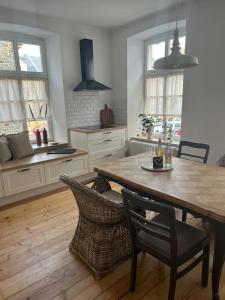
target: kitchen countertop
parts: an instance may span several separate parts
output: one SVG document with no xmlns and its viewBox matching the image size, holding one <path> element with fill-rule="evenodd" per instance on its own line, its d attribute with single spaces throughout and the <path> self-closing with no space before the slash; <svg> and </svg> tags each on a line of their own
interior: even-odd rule
<svg viewBox="0 0 225 300">
<path fill-rule="evenodd" d="M 114 124 L 116 125 L 112 125 L 112 127 L 103 128 L 91 129 L 81 128 L 77 127 L 73 128 L 70 128 L 67 130 L 71 131 L 83 133 L 95 133 L 99 132 L 110 131 L 114 130 L 123 129 L 127 127 L 126 125 L 120 125 Z"/>
<path fill-rule="evenodd" d="M 72 154 L 47 154 L 47 152 L 39 153 L 37 153 L 31 156 L 16 160 L 12 160 L 5 163 L 0 166 L 0 172 L 3 171 L 8 171 L 13 169 L 22 168 L 23 168 L 39 164 L 58 160 L 65 159 L 65 160 L 74 157 L 87 154 L 87 152 L 82 150 L 76 150 L 76 152 Z"/>
</svg>

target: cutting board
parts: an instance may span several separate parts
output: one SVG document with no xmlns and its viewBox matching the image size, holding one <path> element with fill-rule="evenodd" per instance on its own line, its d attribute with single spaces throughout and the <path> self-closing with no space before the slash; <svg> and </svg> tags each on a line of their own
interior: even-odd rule
<svg viewBox="0 0 225 300">
<path fill-rule="evenodd" d="M 106 103 L 104 109 L 100 111 L 100 116 L 101 124 L 102 126 L 106 126 L 114 124 L 114 118 L 112 109 L 109 109 Z"/>
</svg>

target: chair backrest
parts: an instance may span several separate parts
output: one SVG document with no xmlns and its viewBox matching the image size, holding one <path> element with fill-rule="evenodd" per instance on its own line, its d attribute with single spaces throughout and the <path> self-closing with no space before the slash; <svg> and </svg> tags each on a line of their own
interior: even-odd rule
<svg viewBox="0 0 225 300">
<path fill-rule="evenodd" d="M 176 260 L 177 254 L 177 242 L 176 219 L 175 211 L 174 207 L 169 206 L 162 203 L 157 202 L 151 199 L 145 198 L 135 193 L 123 188 L 122 193 L 125 207 L 131 239 L 132 244 L 135 240 L 137 233 L 142 230 L 150 236 L 154 237 L 160 240 L 168 242 L 171 250 L 171 259 Z M 163 215 L 167 221 L 165 225 L 152 221 L 146 218 L 146 211 L 151 211 Z"/>
<path fill-rule="evenodd" d="M 79 214 L 87 219 L 92 222 L 100 223 L 104 224 L 109 222 L 114 223 L 118 222 L 125 217 L 124 209 L 118 212 L 118 204 L 113 203 L 107 199 L 102 195 L 95 190 L 97 184 L 94 184 L 93 189 L 88 187 L 72 178 L 65 175 L 60 175 L 60 181 L 68 185 L 72 192 L 77 203 Z M 107 191 L 108 189 L 107 185 L 106 187 Z M 99 180 L 102 181 L 102 179 Z"/>
<path fill-rule="evenodd" d="M 193 158 L 199 159 L 201 162 L 206 163 L 207 163 L 208 159 L 209 152 L 210 146 L 206 144 L 190 142 L 188 141 L 181 141 L 179 146 L 178 155 L 179 158 L 182 158 L 182 156 Z M 204 150 L 205 154 L 204 156 L 200 155 L 192 154 L 187 152 L 183 152 L 183 147 L 186 147 L 194 149 Z"/>
</svg>

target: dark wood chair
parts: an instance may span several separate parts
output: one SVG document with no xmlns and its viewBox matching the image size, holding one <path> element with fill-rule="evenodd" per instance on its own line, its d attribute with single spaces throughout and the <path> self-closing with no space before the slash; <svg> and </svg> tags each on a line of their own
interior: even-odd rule
<svg viewBox="0 0 225 300">
<path fill-rule="evenodd" d="M 207 164 L 210 147 L 209 145 L 200 143 L 196 143 L 188 141 L 181 141 L 179 147 L 178 154 L 178 158 L 183 158 L 193 160 L 193 159 Z M 196 149 L 204 151 L 204 155 L 198 155 L 191 153 L 187 152 L 183 152 L 183 148 L 185 147 L 190 148 L 190 150 L 196 150 Z M 184 210 L 183 209 L 182 216 L 182 221 L 185 222 L 186 222 L 187 218 L 187 212 Z"/>
<path fill-rule="evenodd" d="M 210 146 L 206 144 L 198 143 L 187 141 L 181 141 L 179 145 L 178 156 L 178 158 L 183 158 L 184 156 L 187 160 L 189 158 L 194 159 L 192 158 L 199 160 L 200 162 L 207 163 L 208 159 L 209 152 L 210 148 Z M 182 148 L 187 147 L 193 149 L 197 149 L 205 151 L 205 155 L 198 155 L 187 152 L 183 152 Z"/>
<path fill-rule="evenodd" d="M 175 295 L 176 281 L 181 277 L 194 268 L 198 263 L 202 262 L 202 286 L 207 288 L 208 280 L 210 241 L 208 234 L 185 223 L 176 220 L 175 212 L 175 208 L 150 199 L 144 198 L 130 191 L 123 189 L 122 191 L 128 222 L 129 233 L 131 238 L 131 246 L 132 250 L 131 263 L 130 292 L 134 292 L 135 288 L 137 263 L 137 255 L 139 251 L 147 252 L 170 267 L 170 282 L 168 300 L 173 300 Z M 137 206 L 142 210 L 158 213 L 157 216 L 150 220 L 145 217 L 136 210 Z M 195 255 L 200 254 L 197 258 L 190 263 L 187 267 L 178 272 L 178 268 L 195 256 Z"/>
</svg>

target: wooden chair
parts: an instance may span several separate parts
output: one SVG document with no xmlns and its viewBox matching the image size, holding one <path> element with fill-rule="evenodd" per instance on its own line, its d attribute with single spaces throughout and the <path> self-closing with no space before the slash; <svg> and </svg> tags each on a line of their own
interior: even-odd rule
<svg viewBox="0 0 225 300">
<path fill-rule="evenodd" d="M 160 203 L 150 199 L 144 198 L 130 191 L 123 189 L 122 191 L 128 222 L 129 231 L 131 239 L 131 247 L 132 247 L 131 262 L 130 292 L 134 292 L 135 288 L 137 263 L 137 255 L 140 250 L 148 253 L 155 257 L 170 267 L 170 282 L 168 300 L 173 300 L 175 295 L 176 281 L 192 269 L 199 263 L 202 261 L 202 286 L 207 288 L 208 280 L 209 257 L 210 243 L 209 236 L 204 232 L 197 229 L 183 222 L 176 221 L 175 210 L 173 207 Z M 157 216 L 150 220 L 137 212 L 133 207 L 140 207 L 142 210 L 151 211 L 159 214 Z M 201 252 L 202 252 L 200 256 L 189 264 L 189 265 L 178 273 L 178 268 L 188 261 Z"/>
<path fill-rule="evenodd" d="M 179 147 L 178 154 L 178 158 L 183 158 L 184 156 L 187 160 L 190 156 L 191 159 L 195 159 L 201 162 L 206 163 L 207 164 L 210 147 L 209 145 L 200 143 L 196 143 L 187 141 L 181 141 Z M 181 150 L 185 147 L 192 149 L 204 150 L 205 154 L 204 156 L 200 155 L 193 154 L 188 152 L 183 152 L 183 150 Z M 185 222 L 186 222 L 187 218 L 187 212 L 184 210 L 183 209 L 182 216 L 182 221 Z"/>
<path fill-rule="evenodd" d="M 95 181 L 91 189 L 80 182 L 90 183 L 90 180 L 83 177 L 79 178 L 79 182 L 64 175 L 59 178 L 62 182 L 69 186 L 74 195 L 79 211 L 79 217 L 74 236 L 70 244 L 70 250 L 80 256 L 96 274 L 96 278 L 99 279 L 105 274 L 114 269 L 116 265 L 117 265 L 129 257 L 130 257 L 131 250 L 130 241 L 122 195 L 112 190 L 108 181 L 100 177 L 92 177 Z"/>
</svg>

